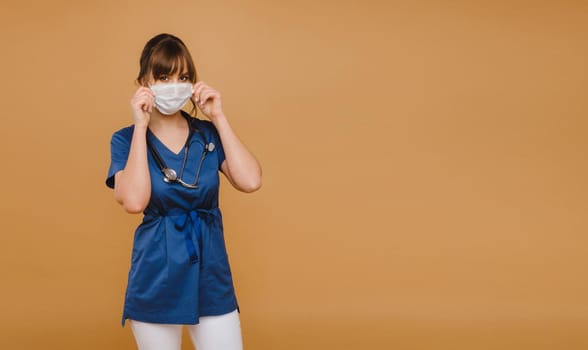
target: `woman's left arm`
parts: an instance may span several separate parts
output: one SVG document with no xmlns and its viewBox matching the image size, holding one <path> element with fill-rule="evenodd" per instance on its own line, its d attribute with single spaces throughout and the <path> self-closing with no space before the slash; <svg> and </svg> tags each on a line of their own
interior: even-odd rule
<svg viewBox="0 0 588 350">
<path fill-rule="evenodd" d="M 194 92 L 192 98 L 204 115 L 210 119 L 216 128 L 221 140 L 225 155 L 225 160 L 221 165 L 221 170 L 225 175 L 231 184 L 238 190 L 249 193 L 258 190 L 261 186 L 261 168 L 259 163 L 255 157 L 239 139 L 232 129 L 229 122 L 222 110 L 221 97 L 219 93 L 200 80 L 194 86 Z"/>
</svg>

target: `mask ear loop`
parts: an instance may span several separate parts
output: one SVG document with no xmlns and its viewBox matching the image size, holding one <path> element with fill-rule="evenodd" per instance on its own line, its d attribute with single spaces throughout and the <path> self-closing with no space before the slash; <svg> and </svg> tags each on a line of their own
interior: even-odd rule
<svg viewBox="0 0 588 350">
<path fill-rule="evenodd" d="M 193 83 L 192 86 L 192 95 L 190 99 L 191 102 L 193 106 L 194 116 L 197 117 L 198 117 L 198 108 L 195 102 L 194 101 L 194 84 L 196 83 Z"/>
</svg>

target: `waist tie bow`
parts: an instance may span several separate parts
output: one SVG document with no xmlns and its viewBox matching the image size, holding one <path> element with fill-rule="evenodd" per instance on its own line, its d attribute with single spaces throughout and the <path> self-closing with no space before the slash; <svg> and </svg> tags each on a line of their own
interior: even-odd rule
<svg viewBox="0 0 588 350">
<path fill-rule="evenodd" d="M 153 213 L 148 214 L 151 216 L 168 216 L 173 217 L 174 226 L 178 231 L 184 235 L 186 247 L 189 257 L 190 264 L 196 264 L 199 260 L 198 252 L 201 250 L 200 243 L 202 240 L 202 229 L 201 221 L 203 220 L 207 223 L 209 223 L 211 218 L 213 218 L 217 215 L 218 207 L 213 209 L 196 209 L 189 211 L 178 211 L 174 210 L 166 213 L 166 214 L 153 215 Z M 195 232 L 198 245 L 198 249 L 191 238 L 190 231 L 187 227 L 188 222 L 190 222 L 192 228 Z"/>
</svg>

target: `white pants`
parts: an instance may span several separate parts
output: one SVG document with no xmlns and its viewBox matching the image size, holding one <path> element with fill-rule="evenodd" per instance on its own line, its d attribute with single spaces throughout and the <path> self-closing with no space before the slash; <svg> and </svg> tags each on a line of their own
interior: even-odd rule
<svg viewBox="0 0 588 350">
<path fill-rule="evenodd" d="M 186 325 L 193 343 L 197 350 L 242 350 L 242 340 L 239 315 L 237 309 L 232 312 L 227 314 L 216 316 L 205 316 L 199 318 L 199 324 L 193 325 Z M 182 329 L 183 325 L 175 324 L 165 324 L 147 323 L 134 320 L 129 320 L 139 350 L 181 350 Z"/>
</svg>

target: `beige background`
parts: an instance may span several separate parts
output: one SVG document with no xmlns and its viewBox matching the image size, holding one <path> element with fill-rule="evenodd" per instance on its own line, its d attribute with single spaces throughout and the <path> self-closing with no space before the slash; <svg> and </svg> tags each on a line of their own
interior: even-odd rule
<svg viewBox="0 0 588 350">
<path fill-rule="evenodd" d="M 246 349 L 588 349 L 587 217 L 588 5 L 583 1 L 195 1 L 35 1 L 1 2 L 1 134 L 0 349 L 134 349 L 130 328 L 119 325 L 134 229 L 141 217 L 125 214 L 104 185 L 112 132 L 132 122 L 129 104 L 141 48 L 152 35 L 168 31 L 181 37 L 190 47 L 202 79 L 219 90 L 233 127 L 263 163 L 264 187 L 252 196 L 239 193 L 223 183 L 221 204 L 239 301 Z M 192 348 L 186 336 L 183 349 Z"/>
</svg>

